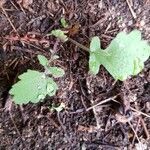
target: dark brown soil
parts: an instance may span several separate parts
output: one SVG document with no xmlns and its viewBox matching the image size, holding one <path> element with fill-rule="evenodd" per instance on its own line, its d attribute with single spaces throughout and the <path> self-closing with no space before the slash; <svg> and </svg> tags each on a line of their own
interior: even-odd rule
<svg viewBox="0 0 150 150">
<path fill-rule="evenodd" d="M 0 4 L 1 8 L 0 19 L 0 149 L 3 150 L 82 150 L 121 150 L 129 149 L 142 150 L 150 150 L 150 118 L 131 110 L 129 112 L 134 114 L 130 122 L 131 124 L 122 122 L 122 117 L 121 119 L 117 116 L 121 107 L 129 107 L 111 101 L 99 106 L 90 109 L 91 106 L 111 97 L 117 100 L 121 103 L 127 102 L 134 108 L 145 114 L 150 115 L 150 59 L 145 64 L 145 69 L 137 76 L 131 78 L 124 82 L 115 81 L 102 66 L 99 73 L 95 78 L 88 73 L 88 53 L 80 49 L 71 42 L 62 43 L 55 38 L 45 36 L 53 29 L 61 28 L 60 19 L 65 17 L 69 25 L 69 37 L 88 47 L 91 37 L 96 35 L 100 37 L 102 43 L 102 47 L 105 48 L 115 36 L 120 31 L 124 30 L 128 32 L 134 29 L 138 29 L 142 32 L 143 38 L 150 42 L 150 0 L 131 0 L 130 4 L 136 16 L 136 19 L 131 12 L 126 0 L 58 0 L 54 1 L 42 0 L 20 0 L 21 4 L 16 0 L 1 0 Z M 43 102 L 36 104 L 29 104 L 21 106 L 15 105 L 12 101 L 8 93 L 13 83 L 17 81 L 18 75 L 30 68 L 31 69 L 42 70 L 41 66 L 37 63 L 37 54 L 42 54 L 50 59 L 50 49 L 60 56 L 59 60 L 55 64 L 61 66 L 65 71 L 65 76 L 57 81 L 59 85 L 59 89 L 56 96 L 52 97 L 47 97 Z M 58 113 L 51 110 L 52 105 L 59 105 L 65 103 L 65 109 Z M 141 142 L 143 148 L 140 147 L 136 134 Z M 29 39 L 24 42 L 23 38 Z M 121 117 L 126 116 L 123 113 Z"/>
</svg>

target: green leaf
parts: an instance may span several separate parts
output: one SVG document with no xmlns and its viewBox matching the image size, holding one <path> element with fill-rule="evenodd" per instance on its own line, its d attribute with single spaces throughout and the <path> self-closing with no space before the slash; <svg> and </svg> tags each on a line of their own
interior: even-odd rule
<svg viewBox="0 0 150 150">
<path fill-rule="evenodd" d="M 100 62 L 104 59 L 103 58 L 102 56 L 101 61 L 100 61 L 99 57 L 100 59 L 99 53 L 100 55 L 100 51 L 102 51 L 100 45 L 100 41 L 99 37 L 96 36 L 92 38 L 90 45 L 90 51 L 89 64 L 89 68 L 90 72 L 94 74 L 95 75 L 99 72 L 99 68 L 101 64 Z M 101 55 L 105 55 L 107 54 L 103 54 Z"/>
<path fill-rule="evenodd" d="M 92 52 L 91 54 L 90 52 L 89 65 L 90 72 L 94 74 L 95 76 L 99 71 L 99 65 L 100 67 L 99 61 L 99 57 L 97 57 L 98 55 Z"/>
<path fill-rule="evenodd" d="M 43 99 L 48 95 L 52 96 L 55 95 L 56 91 L 58 88 L 56 84 L 52 79 L 48 77 L 43 73 L 36 71 L 32 70 L 28 70 L 27 72 L 19 76 L 20 81 L 19 81 L 15 84 L 14 84 L 9 92 L 13 97 L 14 102 L 17 104 L 26 104 L 30 102 L 35 103 L 36 103 Z M 46 89 L 50 86 L 51 86 L 51 90 Z"/>
<path fill-rule="evenodd" d="M 48 73 L 51 74 L 56 78 L 61 77 L 65 74 L 64 70 L 58 67 L 48 67 L 47 70 L 48 68 Z"/>
<path fill-rule="evenodd" d="M 46 57 L 42 55 L 38 55 L 38 59 L 41 65 L 45 67 L 48 65 L 48 61 Z"/>
<path fill-rule="evenodd" d="M 133 75 L 137 75 L 144 67 L 144 62 L 149 58 L 150 54 L 150 47 L 146 41 L 141 40 L 141 34 L 139 31 L 135 30 L 128 34 L 127 34 L 124 32 L 120 32 L 117 36 L 110 44 L 106 50 L 97 49 L 96 51 L 90 50 L 90 59 L 94 59 L 93 55 L 95 54 L 95 63 L 96 69 L 91 69 L 93 67 L 90 67 L 90 69 L 92 73 L 96 74 L 98 73 L 97 69 L 98 69 L 101 64 L 105 67 L 112 76 L 117 80 L 122 80 L 120 81 L 126 80 L 129 76 Z M 89 60 L 89 67 L 94 65 L 90 64 L 93 61 Z M 97 47 L 99 46 L 94 46 Z"/>
<path fill-rule="evenodd" d="M 99 37 L 96 36 L 92 38 L 90 45 L 90 52 L 95 52 L 100 50 L 101 48 L 100 41 Z"/>
<path fill-rule="evenodd" d="M 61 21 L 61 25 L 65 28 L 69 27 L 68 26 L 67 22 L 66 22 L 65 18 L 61 18 L 60 23 Z"/>
<path fill-rule="evenodd" d="M 47 81 L 47 88 L 46 86 L 47 94 L 50 96 L 54 96 L 55 95 L 57 90 L 58 90 L 58 86 L 57 85 L 52 78 L 48 78 Z"/>
<path fill-rule="evenodd" d="M 64 42 L 66 42 L 68 39 L 67 35 L 64 35 L 68 32 L 67 31 L 63 31 L 59 29 L 55 29 L 57 30 L 53 30 L 51 31 L 51 35 L 52 35 L 58 38 Z"/>
</svg>

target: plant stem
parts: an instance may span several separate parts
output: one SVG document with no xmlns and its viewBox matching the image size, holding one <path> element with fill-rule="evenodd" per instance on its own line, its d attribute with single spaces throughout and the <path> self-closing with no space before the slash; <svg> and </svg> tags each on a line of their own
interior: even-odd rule
<svg viewBox="0 0 150 150">
<path fill-rule="evenodd" d="M 68 38 L 68 41 L 72 42 L 74 44 L 85 51 L 88 52 L 90 51 L 89 48 L 88 48 L 74 40 L 70 38 Z"/>
</svg>

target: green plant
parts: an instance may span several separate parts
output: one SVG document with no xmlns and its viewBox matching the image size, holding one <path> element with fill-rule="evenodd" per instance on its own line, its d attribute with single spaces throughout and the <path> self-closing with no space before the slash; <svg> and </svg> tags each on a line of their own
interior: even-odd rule
<svg viewBox="0 0 150 150">
<path fill-rule="evenodd" d="M 66 42 L 68 39 L 67 35 L 64 35 L 68 32 L 67 31 L 63 31 L 59 29 L 55 29 L 57 30 L 52 30 L 50 35 L 52 35 L 60 39 L 61 41 Z"/>
<path fill-rule="evenodd" d="M 67 28 L 69 26 L 64 17 L 62 18 L 61 18 L 60 22 L 63 28 Z"/>
<path fill-rule="evenodd" d="M 133 75 L 137 75 L 144 67 L 144 62 L 149 58 L 150 54 L 150 48 L 149 44 L 145 41 L 141 39 L 141 35 L 140 31 L 136 30 L 133 31 L 128 34 L 124 32 L 120 32 L 117 36 L 110 44 L 105 50 L 101 49 L 100 39 L 96 36 L 92 38 L 89 49 L 83 45 L 77 42 L 70 38 L 65 35 L 65 32 L 58 29 L 59 30 L 53 30 L 51 35 L 53 35 L 58 38 L 63 39 L 67 39 L 63 41 L 69 41 L 73 43 L 82 49 L 89 52 L 90 53 L 89 62 L 89 70 L 92 74 L 96 75 L 99 71 L 100 64 L 101 65 L 103 65 L 111 75 L 112 75 L 114 79 L 124 81 L 122 80 L 126 80 L 129 76 Z M 56 32 L 58 34 L 53 34 Z"/>
<path fill-rule="evenodd" d="M 110 44 L 105 50 L 101 49 L 100 41 L 98 37 L 93 37 L 91 42 L 90 45 L 90 53 L 89 66 L 90 72 L 96 75 L 98 73 L 100 64 L 101 65 L 103 65 L 114 78 L 114 79 L 124 81 L 122 80 L 126 80 L 128 76 L 133 75 L 137 75 L 144 67 L 144 62 L 149 58 L 150 54 L 150 47 L 146 41 L 142 40 L 141 39 L 141 34 L 139 31 L 135 30 L 128 34 L 124 32 L 120 32 L 117 36 Z"/>
<path fill-rule="evenodd" d="M 58 58 L 57 54 L 53 56 L 49 62 L 46 57 L 42 55 L 38 55 L 38 59 L 41 65 L 44 67 L 45 71 L 43 72 L 41 72 L 33 70 L 29 70 L 18 77 L 21 80 L 14 84 L 9 92 L 13 97 L 14 102 L 17 104 L 26 104 L 30 102 L 35 103 L 39 102 L 39 101 L 44 99 L 46 96 L 47 95 L 51 96 L 55 95 L 58 88 L 58 86 L 55 82 L 52 77 L 49 77 L 49 75 L 52 75 L 54 78 L 61 77 L 64 75 L 64 70 L 58 67 L 52 67 L 49 65 L 51 61 L 52 61 Z"/>
</svg>

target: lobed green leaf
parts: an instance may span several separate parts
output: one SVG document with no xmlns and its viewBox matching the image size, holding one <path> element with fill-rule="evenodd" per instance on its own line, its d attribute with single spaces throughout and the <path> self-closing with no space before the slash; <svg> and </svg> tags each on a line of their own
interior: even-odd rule
<svg viewBox="0 0 150 150">
<path fill-rule="evenodd" d="M 135 30 L 128 34 L 124 32 L 120 32 L 117 36 L 110 44 L 106 50 L 102 50 L 100 47 L 98 50 L 98 48 L 100 44 L 96 43 L 99 41 L 96 38 L 92 39 L 90 47 L 90 55 L 89 66 L 90 70 L 93 74 L 97 74 L 99 69 L 99 66 L 102 65 L 106 68 L 111 75 L 117 80 L 122 80 L 120 81 L 126 80 L 129 76 L 133 75 L 137 75 L 144 67 L 144 62 L 149 58 L 150 54 L 150 48 L 149 44 L 145 41 L 141 39 L 141 34 L 139 31 Z M 95 43 L 95 48 L 94 46 Z"/>
<path fill-rule="evenodd" d="M 64 31 L 63 31 L 59 29 L 55 29 L 57 30 L 53 30 L 51 31 L 51 35 L 52 35 L 58 38 L 64 42 L 66 42 L 68 39 L 67 35 L 64 35 L 68 32 Z"/>
<path fill-rule="evenodd" d="M 51 96 L 55 95 L 56 92 L 58 88 L 57 84 L 53 81 L 53 79 L 48 77 L 43 73 L 36 71 L 32 70 L 28 70 L 27 72 L 19 76 L 20 81 L 19 81 L 15 84 L 14 84 L 9 92 L 13 97 L 14 102 L 17 104 L 26 104 L 30 102 L 35 103 L 39 102 L 39 101 L 44 99 L 46 96 L 47 95 Z"/>
<path fill-rule="evenodd" d="M 69 27 L 68 26 L 67 22 L 66 22 L 65 18 L 61 18 L 60 23 L 61 21 L 61 25 L 65 28 Z"/>
<path fill-rule="evenodd" d="M 53 77 L 58 78 L 58 77 L 62 77 L 65 73 L 64 70 L 58 67 L 48 67 L 47 70 L 48 68 L 48 73 L 53 75 Z"/>
<path fill-rule="evenodd" d="M 48 61 L 46 57 L 42 55 L 38 55 L 38 59 L 41 65 L 45 67 L 48 65 Z"/>
</svg>

